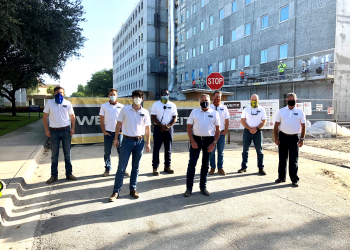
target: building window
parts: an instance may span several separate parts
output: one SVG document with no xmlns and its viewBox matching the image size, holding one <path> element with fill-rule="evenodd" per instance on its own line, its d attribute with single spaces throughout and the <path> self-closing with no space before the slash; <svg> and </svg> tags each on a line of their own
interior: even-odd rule
<svg viewBox="0 0 350 250">
<path fill-rule="evenodd" d="M 224 17 L 224 8 L 223 8 L 219 10 L 219 20 L 222 20 Z"/>
<path fill-rule="evenodd" d="M 196 27 L 194 25 L 193 30 L 193 35 L 196 35 Z"/>
<path fill-rule="evenodd" d="M 192 80 L 195 80 L 195 70 L 192 70 Z"/>
<path fill-rule="evenodd" d="M 249 67 L 250 65 L 250 54 L 246 54 L 248 55 L 245 55 L 244 60 L 244 67 Z"/>
<path fill-rule="evenodd" d="M 236 12 L 237 10 L 237 1 L 233 1 L 235 2 L 232 2 L 232 13 Z"/>
<path fill-rule="evenodd" d="M 185 72 L 185 81 L 189 80 L 188 79 L 188 72 Z"/>
<path fill-rule="evenodd" d="M 189 39 L 189 30 L 187 30 L 186 35 L 186 39 Z"/>
<path fill-rule="evenodd" d="M 262 30 L 268 28 L 268 15 L 266 15 L 262 17 L 261 20 L 261 24 L 262 24 L 261 28 Z"/>
<path fill-rule="evenodd" d="M 209 43 L 209 51 L 213 50 L 213 40 L 210 40 Z"/>
<path fill-rule="evenodd" d="M 180 81 L 183 81 L 183 77 L 181 73 L 179 79 L 180 77 Z"/>
<path fill-rule="evenodd" d="M 204 7 L 204 0 L 201 0 L 201 8 Z"/>
<path fill-rule="evenodd" d="M 245 36 L 246 36 L 250 35 L 250 31 L 251 33 L 250 28 L 250 23 L 246 23 L 248 24 L 245 24 Z"/>
<path fill-rule="evenodd" d="M 261 50 L 261 63 L 266 63 L 267 61 L 267 49 L 263 50 Z"/>
<path fill-rule="evenodd" d="M 193 14 L 197 13 L 196 12 L 196 4 L 194 4 L 192 10 L 193 8 Z"/>
<path fill-rule="evenodd" d="M 219 62 L 219 73 L 223 72 L 223 62 Z"/>
<path fill-rule="evenodd" d="M 223 46 L 223 35 L 222 35 L 220 36 L 219 37 L 219 47 Z"/>
<path fill-rule="evenodd" d="M 204 52 L 204 48 L 203 44 L 201 45 L 200 46 L 200 54 L 203 54 Z"/>
<path fill-rule="evenodd" d="M 280 57 L 279 57 L 280 59 L 287 58 L 288 54 L 288 44 L 283 44 L 279 46 L 280 50 L 279 48 Z"/>
<path fill-rule="evenodd" d="M 181 22 L 183 22 L 183 16 L 182 14 L 180 18 Z"/>
<path fill-rule="evenodd" d="M 281 8 L 280 11 L 280 22 L 281 22 L 285 21 L 289 19 L 289 5 L 286 6 Z"/>
<path fill-rule="evenodd" d="M 202 77 L 203 75 L 203 68 L 200 68 L 199 71 L 199 77 Z"/>
<path fill-rule="evenodd" d="M 190 52 L 186 51 L 186 60 L 190 59 L 189 58 L 189 53 Z"/>
<path fill-rule="evenodd" d="M 189 10 L 186 10 L 186 17 L 188 20 L 189 16 Z"/>
<path fill-rule="evenodd" d="M 212 65 L 208 65 L 208 75 L 212 73 Z"/>
<path fill-rule="evenodd" d="M 209 26 L 212 26 L 213 24 L 213 15 L 209 16 Z"/>
<path fill-rule="evenodd" d="M 245 0 L 245 5 L 247 5 L 251 3 L 251 0 Z"/>
<path fill-rule="evenodd" d="M 230 70 L 235 70 L 236 67 L 234 66 L 236 66 L 236 62 L 235 58 L 232 58 L 231 61 Z"/>
<path fill-rule="evenodd" d="M 181 35 L 181 42 L 185 41 L 184 40 L 184 37 L 182 33 Z"/>
<path fill-rule="evenodd" d="M 203 31 L 204 29 L 204 21 L 205 20 L 201 21 L 200 26 L 200 31 Z"/>
<path fill-rule="evenodd" d="M 196 51 L 194 47 L 192 50 L 192 57 L 195 57 L 196 55 Z"/>
<path fill-rule="evenodd" d="M 231 35 L 231 42 L 236 40 L 236 30 L 232 30 Z"/>
</svg>

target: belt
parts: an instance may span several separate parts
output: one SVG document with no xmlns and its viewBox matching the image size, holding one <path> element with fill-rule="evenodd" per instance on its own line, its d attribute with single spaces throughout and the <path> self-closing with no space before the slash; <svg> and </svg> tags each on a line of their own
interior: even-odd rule
<svg viewBox="0 0 350 250">
<path fill-rule="evenodd" d="M 143 136 L 137 136 L 133 137 L 125 135 L 123 135 L 123 138 L 126 138 L 134 140 L 138 140 L 143 138 Z"/>
<path fill-rule="evenodd" d="M 209 138 L 214 138 L 214 136 L 198 136 L 194 135 L 192 136 L 197 137 L 201 139 L 202 140 Z"/>
<path fill-rule="evenodd" d="M 287 136 L 298 136 L 298 134 L 287 134 L 281 131 L 280 130 L 281 133 Z"/>
<path fill-rule="evenodd" d="M 56 128 L 50 127 L 50 129 L 55 130 L 63 130 L 71 127 L 69 125 L 65 127 Z"/>
</svg>

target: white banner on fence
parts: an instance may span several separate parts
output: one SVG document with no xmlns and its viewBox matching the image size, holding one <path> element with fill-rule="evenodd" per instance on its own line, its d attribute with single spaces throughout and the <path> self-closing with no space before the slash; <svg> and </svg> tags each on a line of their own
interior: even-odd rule
<svg viewBox="0 0 350 250">
<path fill-rule="evenodd" d="M 305 115 L 312 115 L 312 103 L 310 102 L 304 102 L 304 111 Z"/>
<path fill-rule="evenodd" d="M 229 125 L 229 129 L 244 129 L 240 122 L 241 120 L 241 115 L 244 108 L 250 105 L 250 101 L 249 100 L 245 100 L 243 101 L 228 101 L 224 102 L 224 105 L 226 105 L 228 109 L 230 116 Z M 259 100 L 259 105 L 264 108 L 265 108 L 266 112 L 267 120 L 266 125 L 262 128 L 265 129 L 273 129 L 274 124 L 277 113 L 279 109 L 279 100 Z"/>
</svg>

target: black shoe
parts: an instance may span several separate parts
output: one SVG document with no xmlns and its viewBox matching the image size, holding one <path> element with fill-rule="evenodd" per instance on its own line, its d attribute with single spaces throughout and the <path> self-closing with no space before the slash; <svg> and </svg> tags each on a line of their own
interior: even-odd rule
<svg viewBox="0 0 350 250">
<path fill-rule="evenodd" d="M 50 184 L 56 181 L 57 181 L 57 177 L 55 176 L 51 176 L 51 178 L 45 182 L 48 184 Z"/>
<path fill-rule="evenodd" d="M 201 193 L 206 196 L 209 196 L 210 195 L 208 190 L 205 188 L 203 189 L 201 189 Z"/>
<path fill-rule="evenodd" d="M 259 168 L 259 172 L 257 172 L 261 175 L 266 175 L 266 172 L 262 169 L 264 168 Z"/>
<path fill-rule="evenodd" d="M 184 192 L 184 197 L 190 197 L 191 195 L 191 190 L 187 189 L 185 193 Z"/>
<path fill-rule="evenodd" d="M 246 168 L 242 168 L 238 170 L 238 174 L 239 173 L 247 172 Z"/>
<path fill-rule="evenodd" d="M 299 183 L 298 182 L 294 182 L 291 184 L 295 187 L 299 187 Z"/>
<path fill-rule="evenodd" d="M 276 183 L 286 182 L 286 179 L 276 179 L 275 182 Z"/>
</svg>

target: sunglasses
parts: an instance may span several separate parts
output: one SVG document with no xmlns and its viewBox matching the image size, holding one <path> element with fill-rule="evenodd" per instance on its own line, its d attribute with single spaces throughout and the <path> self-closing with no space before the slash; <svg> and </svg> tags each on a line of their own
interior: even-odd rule
<svg viewBox="0 0 350 250">
<path fill-rule="evenodd" d="M 169 96 L 169 94 L 167 93 L 163 93 L 160 95 L 165 96 Z"/>
</svg>

